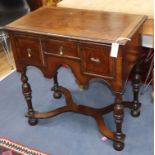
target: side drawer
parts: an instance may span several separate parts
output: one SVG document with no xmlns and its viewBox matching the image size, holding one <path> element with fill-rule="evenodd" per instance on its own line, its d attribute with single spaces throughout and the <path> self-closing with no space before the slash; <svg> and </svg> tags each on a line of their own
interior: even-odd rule
<svg viewBox="0 0 155 155">
<path fill-rule="evenodd" d="M 104 45 L 99 45 L 93 44 L 95 45 L 85 44 L 81 44 L 80 47 L 81 51 L 80 51 L 82 70 L 84 74 L 92 75 L 93 76 L 95 75 L 100 77 L 109 78 L 114 78 L 115 64 L 114 66 L 115 62 L 114 58 L 110 57 L 110 51 L 111 47 Z"/>
<path fill-rule="evenodd" d="M 15 37 L 15 44 L 17 51 L 17 53 L 18 61 L 22 61 L 21 62 L 29 65 L 33 65 L 40 66 L 44 64 L 43 55 L 41 48 L 40 40 L 36 37 L 31 36 L 17 35 Z"/>
<path fill-rule="evenodd" d="M 69 40 L 61 40 L 51 39 L 47 39 L 43 41 L 43 49 L 45 54 L 53 55 L 58 56 L 65 57 L 74 58 L 78 58 L 78 55 L 77 46 L 76 42 Z"/>
</svg>

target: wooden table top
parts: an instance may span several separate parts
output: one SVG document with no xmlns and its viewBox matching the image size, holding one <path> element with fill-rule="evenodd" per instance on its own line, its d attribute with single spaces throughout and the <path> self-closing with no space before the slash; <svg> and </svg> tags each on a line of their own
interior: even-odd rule
<svg viewBox="0 0 155 155">
<path fill-rule="evenodd" d="M 78 9 L 63 8 L 51 7 L 43 7 L 25 16 L 6 26 L 6 30 L 11 30 L 23 32 L 29 32 L 39 34 L 43 34 L 55 36 L 61 36 L 69 38 L 85 40 L 104 43 L 110 43 L 114 42 L 120 37 L 125 37 L 130 38 L 146 19 L 146 16 L 136 15 L 117 13 L 104 12 L 98 11 L 94 11 Z"/>
</svg>

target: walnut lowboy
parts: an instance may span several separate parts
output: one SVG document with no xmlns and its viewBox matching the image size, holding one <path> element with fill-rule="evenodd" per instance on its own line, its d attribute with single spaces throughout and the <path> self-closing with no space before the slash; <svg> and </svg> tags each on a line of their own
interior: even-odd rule
<svg viewBox="0 0 155 155">
<path fill-rule="evenodd" d="M 130 108 L 132 116 L 140 116 L 140 104 L 138 100 L 138 96 L 140 81 L 139 61 L 140 49 L 140 44 L 141 44 L 139 32 L 142 25 L 146 18 L 145 16 L 123 14 L 119 14 L 75 9 L 61 8 L 53 8 L 43 7 L 6 26 L 6 29 L 9 33 L 17 69 L 18 72 L 21 72 L 22 88 L 28 108 L 28 112 L 27 114 L 29 125 L 37 125 L 38 119 L 42 119 L 52 117 L 61 113 L 71 111 L 80 113 L 94 117 L 102 134 L 110 139 L 114 141 L 114 148 L 121 151 L 124 147 L 124 140 L 125 136 L 122 131 L 123 113 L 124 106 Z M 115 102 L 112 104 L 103 108 L 99 109 L 77 104 L 74 103 L 70 91 L 59 85 L 57 78 L 58 70 L 64 64 L 70 67 L 77 80 L 77 83 L 82 86 L 87 86 L 92 79 L 100 79 L 109 86 L 115 96 Z M 32 96 L 31 95 L 32 91 L 26 74 L 26 66 L 37 66 L 47 78 L 54 78 L 53 95 L 56 98 L 60 98 L 63 93 L 66 99 L 66 105 L 57 109 L 46 112 L 35 112 L 31 100 Z M 125 83 L 132 69 L 134 73 L 133 80 L 133 102 L 126 102 L 122 101 L 122 96 Z M 130 41 L 126 41 L 120 44 L 117 58 L 111 57 L 110 55 L 111 47 L 111 43 L 121 36 L 132 39 Z M 106 128 L 102 115 L 110 112 L 113 111 L 116 126 L 116 130 L 112 131 Z"/>
</svg>

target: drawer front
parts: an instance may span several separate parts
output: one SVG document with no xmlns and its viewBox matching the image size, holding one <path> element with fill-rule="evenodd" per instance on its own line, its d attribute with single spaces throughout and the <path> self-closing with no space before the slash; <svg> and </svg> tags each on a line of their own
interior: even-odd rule
<svg viewBox="0 0 155 155">
<path fill-rule="evenodd" d="M 59 40 L 52 39 L 48 39 L 44 41 L 43 42 L 43 49 L 45 54 L 49 54 L 63 57 L 76 58 L 78 58 L 78 54 L 77 47 L 76 43 L 74 41 L 70 41 L 66 40 L 67 41 Z"/>
<path fill-rule="evenodd" d="M 91 45 L 86 44 L 82 44 L 80 47 L 81 51 L 80 53 L 81 57 L 82 69 L 84 74 L 92 75 L 92 76 L 96 75 L 97 76 L 109 78 L 113 78 L 114 74 L 114 60 L 111 56 L 110 58 L 110 48 L 109 46 Z"/>
<path fill-rule="evenodd" d="M 43 56 L 41 52 L 41 47 L 39 39 L 35 38 L 37 37 L 25 36 L 16 36 L 15 39 L 16 46 L 17 50 L 17 54 L 19 58 L 19 62 L 20 60 L 23 64 L 24 63 L 31 65 L 35 65 L 40 66 L 43 64 Z"/>
</svg>

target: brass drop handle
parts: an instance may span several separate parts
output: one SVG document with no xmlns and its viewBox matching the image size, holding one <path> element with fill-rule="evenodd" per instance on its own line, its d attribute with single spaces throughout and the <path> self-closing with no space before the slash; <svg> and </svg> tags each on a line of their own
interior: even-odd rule
<svg viewBox="0 0 155 155">
<path fill-rule="evenodd" d="M 65 54 L 63 52 L 63 46 L 60 46 L 59 50 L 59 54 L 61 55 Z"/>
<path fill-rule="evenodd" d="M 28 58 L 31 58 L 32 56 L 32 52 L 31 48 L 27 48 L 26 52 L 27 51 Z"/>
<path fill-rule="evenodd" d="M 96 63 L 99 64 L 101 62 L 100 59 L 92 57 L 90 59 L 91 61 Z"/>
</svg>

